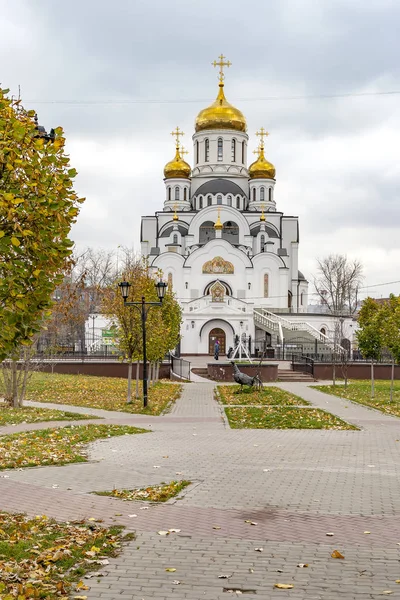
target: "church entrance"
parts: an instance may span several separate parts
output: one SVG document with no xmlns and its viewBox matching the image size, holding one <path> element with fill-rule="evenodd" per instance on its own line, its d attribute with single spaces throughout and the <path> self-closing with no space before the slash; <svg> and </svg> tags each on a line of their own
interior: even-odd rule
<svg viewBox="0 0 400 600">
<path fill-rule="evenodd" d="M 214 356 L 214 344 L 218 338 L 220 345 L 220 354 L 222 355 L 226 354 L 226 336 L 224 331 L 220 328 L 215 328 L 210 331 L 209 336 L 209 354 Z"/>
</svg>

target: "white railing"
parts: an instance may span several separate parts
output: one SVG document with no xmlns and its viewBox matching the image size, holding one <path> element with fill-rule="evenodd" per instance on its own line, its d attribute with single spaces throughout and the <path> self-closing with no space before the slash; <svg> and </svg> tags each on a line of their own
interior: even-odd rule
<svg viewBox="0 0 400 600">
<path fill-rule="evenodd" d="M 314 338 L 331 348 L 340 351 L 345 350 L 339 344 L 335 344 L 329 337 L 321 332 L 306 321 L 292 321 L 265 309 L 254 309 L 253 313 L 255 323 L 273 331 L 279 331 L 279 328 L 282 327 L 287 330 L 294 331 L 299 331 L 306 332 Z"/>
<path fill-rule="evenodd" d="M 213 302 L 211 295 L 206 295 L 199 298 L 184 303 L 185 305 L 185 310 L 187 310 L 195 312 L 203 309 L 211 305 L 215 307 L 219 305 L 226 307 L 227 306 L 241 311 L 245 313 L 251 311 L 251 307 L 244 301 L 230 296 L 224 296 L 223 302 Z"/>
</svg>

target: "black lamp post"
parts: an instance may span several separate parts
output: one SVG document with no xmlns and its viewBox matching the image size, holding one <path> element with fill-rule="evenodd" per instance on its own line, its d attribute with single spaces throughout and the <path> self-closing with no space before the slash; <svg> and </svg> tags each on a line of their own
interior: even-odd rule
<svg viewBox="0 0 400 600">
<path fill-rule="evenodd" d="M 155 284 L 159 301 L 160 302 L 146 302 L 144 297 L 142 297 L 141 302 L 128 302 L 127 299 L 129 295 L 130 283 L 125 281 L 118 284 L 124 301 L 124 306 L 135 306 L 140 311 L 141 315 L 143 350 L 143 405 L 145 409 L 148 404 L 147 373 L 146 335 L 146 321 L 148 312 L 151 306 L 161 306 L 167 288 L 167 284 L 161 280 Z"/>
</svg>

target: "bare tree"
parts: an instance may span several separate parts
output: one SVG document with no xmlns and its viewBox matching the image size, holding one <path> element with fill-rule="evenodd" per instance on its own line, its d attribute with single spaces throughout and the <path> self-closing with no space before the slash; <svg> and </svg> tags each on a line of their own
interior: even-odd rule
<svg viewBox="0 0 400 600">
<path fill-rule="evenodd" d="M 341 255 L 337 254 L 321 259 L 317 259 L 317 275 L 314 279 L 314 284 L 316 291 L 322 302 L 332 314 L 339 317 L 345 315 L 351 315 L 356 312 L 358 305 L 359 291 L 361 283 L 363 280 L 363 265 L 358 259 L 349 260 L 346 255 Z"/>
</svg>

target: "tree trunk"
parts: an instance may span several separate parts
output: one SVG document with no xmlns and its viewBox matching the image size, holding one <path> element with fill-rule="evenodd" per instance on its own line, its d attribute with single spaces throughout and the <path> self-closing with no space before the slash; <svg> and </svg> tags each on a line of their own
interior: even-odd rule
<svg viewBox="0 0 400 600">
<path fill-rule="evenodd" d="M 153 382 L 154 370 L 154 363 L 152 362 L 150 362 L 149 369 L 149 387 L 151 387 Z"/>
<path fill-rule="evenodd" d="M 372 358 L 371 360 L 371 398 L 374 398 L 375 394 L 375 389 L 374 372 L 374 362 Z"/>
<path fill-rule="evenodd" d="M 127 402 L 128 404 L 132 403 L 131 393 L 132 373 L 132 362 L 130 361 L 128 365 L 128 379 L 127 398 Z"/>
<path fill-rule="evenodd" d="M 12 403 L 14 408 L 18 408 L 19 407 L 18 396 L 18 388 L 17 375 L 18 377 L 17 370 L 17 362 L 14 360 L 12 360 Z"/>
<path fill-rule="evenodd" d="M 333 386 L 337 385 L 336 384 L 336 359 L 334 355 L 332 365 L 332 372 Z"/>
<path fill-rule="evenodd" d="M 140 367 L 140 362 L 139 359 L 136 363 L 136 381 L 135 394 L 135 398 L 138 399 L 140 398 L 139 391 L 139 385 Z"/>
<path fill-rule="evenodd" d="M 160 363 L 158 360 L 156 367 L 156 382 L 158 382 L 159 378 Z"/>
<path fill-rule="evenodd" d="M 393 357 L 392 359 L 391 377 L 390 396 L 390 402 L 392 402 L 393 398 L 394 377 L 394 368 L 395 362 Z"/>
<path fill-rule="evenodd" d="M 24 372 L 22 378 L 22 382 L 20 382 L 19 391 L 19 406 L 23 408 L 25 397 L 27 384 L 29 376 L 30 366 L 30 362 L 29 358 L 27 358 L 24 365 Z"/>
</svg>

